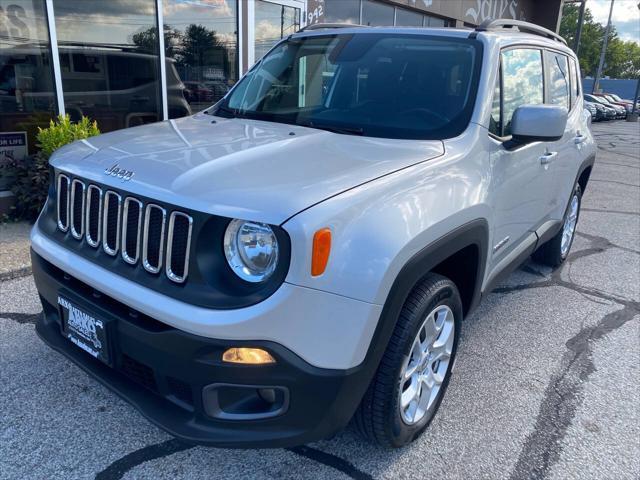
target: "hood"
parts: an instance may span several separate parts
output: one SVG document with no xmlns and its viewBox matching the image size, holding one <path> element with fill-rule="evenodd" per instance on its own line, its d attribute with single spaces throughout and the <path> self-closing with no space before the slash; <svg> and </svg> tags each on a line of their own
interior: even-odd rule
<svg viewBox="0 0 640 480">
<path fill-rule="evenodd" d="M 344 135 L 309 128 L 276 123 L 242 119 L 225 119 L 202 114 L 118 131 L 75 142 L 60 149 L 52 156 L 51 163 L 54 167 L 81 177 L 165 202 L 213 214 L 275 224 L 280 224 L 300 211 L 337 194 L 390 173 L 444 154 L 442 141 L 397 140 Z M 104 173 L 115 165 L 134 174 L 128 181 Z"/>
</svg>

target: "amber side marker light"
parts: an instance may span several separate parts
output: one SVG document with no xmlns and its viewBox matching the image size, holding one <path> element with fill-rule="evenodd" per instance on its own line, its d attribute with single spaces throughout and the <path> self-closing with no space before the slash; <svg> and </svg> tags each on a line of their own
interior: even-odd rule
<svg viewBox="0 0 640 480">
<path fill-rule="evenodd" d="M 264 364 L 271 364 L 276 363 L 276 360 L 265 350 L 258 348 L 237 347 L 233 347 L 226 350 L 223 354 L 222 358 L 224 362 L 243 364 L 251 364 L 255 365 Z"/>
<path fill-rule="evenodd" d="M 314 234 L 313 243 L 312 261 L 311 272 L 312 276 L 318 276 L 323 274 L 326 268 L 330 254 L 332 234 L 330 228 L 324 228 L 319 230 Z"/>
</svg>

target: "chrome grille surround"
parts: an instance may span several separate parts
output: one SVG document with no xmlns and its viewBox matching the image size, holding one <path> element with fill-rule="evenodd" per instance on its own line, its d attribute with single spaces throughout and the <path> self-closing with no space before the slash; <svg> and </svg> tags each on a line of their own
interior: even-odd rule
<svg viewBox="0 0 640 480">
<path fill-rule="evenodd" d="M 104 193 L 102 223 L 102 239 L 103 249 L 107 254 L 114 256 L 118 253 L 120 234 L 121 220 L 120 216 L 121 212 L 122 200 L 121 196 L 115 192 L 110 190 Z M 115 236 L 115 240 L 113 243 L 113 249 L 110 245 L 108 239 L 111 232 L 110 228 L 115 228 L 109 225 L 110 216 L 109 215 L 110 205 L 110 200 L 114 195 L 117 200 L 117 207 L 115 227 L 116 229 Z"/>
<path fill-rule="evenodd" d="M 95 185 L 91 185 L 87 188 L 86 201 L 86 216 L 85 221 L 86 229 L 85 238 L 88 244 L 92 247 L 97 248 L 100 243 L 101 226 L 102 218 L 102 201 L 103 193 L 101 189 Z M 97 205 L 92 205 L 92 192 L 96 190 L 98 191 L 97 212 L 97 227 L 96 238 L 91 237 L 91 215 Z"/>
<path fill-rule="evenodd" d="M 190 249 L 193 221 L 192 217 L 179 211 L 173 211 L 170 216 L 168 231 L 166 264 L 166 274 L 169 279 L 177 283 L 183 283 L 186 279 L 188 275 Z M 186 245 L 184 253 L 185 256 L 183 264 L 183 271 L 181 276 L 172 271 L 172 260 L 175 222 L 178 217 L 184 218 L 188 221 Z"/>
<path fill-rule="evenodd" d="M 128 263 L 133 265 L 136 264 L 140 256 L 140 245 L 141 231 L 143 212 L 143 206 L 142 202 L 133 197 L 127 197 L 124 202 L 122 224 L 122 230 L 121 253 L 123 260 Z M 127 241 L 128 237 L 131 233 L 128 228 L 129 218 L 129 208 L 132 203 L 135 203 L 138 207 L 136 231 L 133 233 L 136 235 L 135 246 L 135 255 L 132 256 L 128 249 Z"/>
<path fill-rule="evenodd" d="M 147 203 L 124 192 L 119 193 L 60 172 L 56 179 L 56 213 L 57 229 L 83 244 L 82 239 L 91 247 L 97 249 L 102 242 L 102 250 L 110 256 L 115 257 L 119 253 L 123 261 L 131 265 L 136 265 L 139 261 L 144 269 L 151 274 L 159 274 L 164 268 L 164 273 L 173 283 L 183 284 L 188 278 L 193 226 L 193 217 L 186 213 L 152 203 Z"/>
<path fill-rule="evenodd" d="M 59 174 L 58 176 L 56 188 L 56 200 L 57 222 L 58 229 L 65 233 L 69 228 L 69 192 L 70 182 L 69 177 L 63 174 Z M 63 217 L 62 213 L 64 213 L 64 222 Z M 61 206 L 61 202 L 65 204 Z M 63 191 L 63 185 L 65 194 Z"/>
<path fill-rule="evenodd" d="M 143 267 L 149 272 L 155 274 L 159 273 L 162 267 L 162 262 L 164 242 L 164 234 L 166 219 L 166 210 L 158 205 L 150 203 L 146 207 L 143 234 Z M 157 265 L 152 264 L 149 260 L 149 235 L 150 219 L 152 211 L 157 209 L 162 213 L 158 249 L 158 256 Z"/>
<path fill-rule="evenodd" d="M 71 184 L 71 191 L 69 213 L 70 216 L 69 221 L 72 236 L 79 241 L 82 237 L 84 232 L 85 218 L 85 198 L 86 188 L 85 183 L 77 179 L 74 179 Z M 76 230 L 76 202 L 80 202 L 80 228 Z M 81 186 L 81 193 L 80 198 L 76 198 L 76 188 Z"/>
</svg>

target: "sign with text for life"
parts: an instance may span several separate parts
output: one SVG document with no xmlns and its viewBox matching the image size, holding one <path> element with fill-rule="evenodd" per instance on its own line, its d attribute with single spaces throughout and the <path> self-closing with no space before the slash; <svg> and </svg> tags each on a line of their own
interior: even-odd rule
<svg viewBox="0 0 640 480">
<path fill-rule="evenodd" d="M 0 132 L 0 165 L 8 163 L 15 160 L 22 160 L 28 155 L 27 132 Z"/>
</svg>

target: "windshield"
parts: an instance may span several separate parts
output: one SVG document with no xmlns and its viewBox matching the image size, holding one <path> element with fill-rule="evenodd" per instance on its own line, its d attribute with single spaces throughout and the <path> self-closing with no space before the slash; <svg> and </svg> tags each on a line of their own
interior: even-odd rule
<svg viewBox="0 0 640 480">
<path fill-rule="evenodd" d="M 367 33 L 314 36 L 290 39 L 279 45 L 248 73 L 230 94 L 211 113 L 222 116 L 251 118 L 306 126 L 347 134 L 389 138 L 434 139 L 448 138 L 460 134 L 466 127 L 473 109 L 481 62 L 481 44 L 474 40 L 417 35 Z"/>
</svg>

